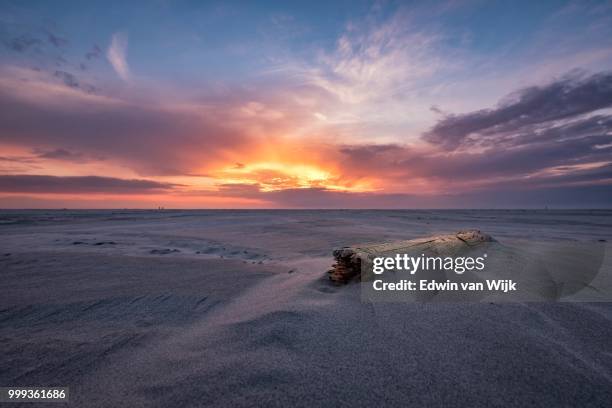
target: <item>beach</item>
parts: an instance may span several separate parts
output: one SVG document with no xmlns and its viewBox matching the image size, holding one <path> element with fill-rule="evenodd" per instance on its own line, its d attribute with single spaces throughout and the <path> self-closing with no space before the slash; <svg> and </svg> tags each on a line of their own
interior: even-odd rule
<svg viewBox="0 0 612 408">
<path fill-rule="evenodd" d="M 0 386 L 69 386 L 71 406 L 115 407 L 220 406 L 472 406 L 563 406 L 604 407 L 612 400 L 612 303 L 488 303 L 382 303 L 362 301 L 358 284 L 333 285 L 326 279 L 334 248 L 365 242 L 404 240 L 470 229 L 481 229 L 499 241 L 536 239 L 548 242 L 571 241 L 609 243 L 612 238 L 612 211 L 600 210 L 252 210 L 184 211 L 4 210 L 0 211 L 0 269 L 2 285 L 0 300 Z M 612 264 L 611 255 L 606 252 L 603 268 Z"/>
</svg>

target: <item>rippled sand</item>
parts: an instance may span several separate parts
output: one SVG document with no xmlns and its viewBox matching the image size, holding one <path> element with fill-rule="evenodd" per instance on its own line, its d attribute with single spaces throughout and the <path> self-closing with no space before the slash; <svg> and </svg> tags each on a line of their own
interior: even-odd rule
<svg viewBox="0 0 612 408">
<path fill-rule="evenodd" d="M 2 286 L 0 301 L 0 386 L 70 386 L 72 406 L 395 406 L 607 406 L 612 398 L 612 303 L 516 304 L 386 304 L 361 302 L 358 284 L 336 287 L 323 280 L 335 247 L 357 243 L 407 239 L 471 228 L 481 229 L 499 239 L 524 239 L 597 241 L 612 240 L 612 211 L 73 211 L 5 211 L 0 214 L 0 266 Z"/>
</svg>

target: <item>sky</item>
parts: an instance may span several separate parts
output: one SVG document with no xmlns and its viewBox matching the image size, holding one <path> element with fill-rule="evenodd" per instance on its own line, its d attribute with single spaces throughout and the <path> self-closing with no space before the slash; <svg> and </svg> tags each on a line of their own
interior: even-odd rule
<svg viewBox="0 0 612 408">
<path fill-rule="evenodd" d="M 255 2 L 155 1 L 0 1 L 0 208 L 333 208 L 612 208 L 612 1 L 508 1 L 450 0 L 437 2 L 347 1 L 259 1 Z"/>
</svg>

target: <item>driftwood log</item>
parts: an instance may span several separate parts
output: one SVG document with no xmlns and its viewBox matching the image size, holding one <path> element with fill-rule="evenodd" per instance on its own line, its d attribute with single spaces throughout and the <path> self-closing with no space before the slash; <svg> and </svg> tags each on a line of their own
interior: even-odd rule
<svg viewBox="0 0 612 408">
<path fill-rule="evenodd" d="M 469 249 L 485 243 L 494 241 L 492 237 L 477 230 L 469 230 L 447 235 L 442 235 L 396 242 L 351 246 L 338 249 L 333 252 L 335 263 L 327 273 L 330 280 L 335 283 L 346 283 L 354 279 L 363 279 L 362 269 L 376 257 L 394 256 L 396 254 L 408 253 L 419 254 L 423 252 L 432 253 L 442 256 L 456 256 Z"/>
</svg>

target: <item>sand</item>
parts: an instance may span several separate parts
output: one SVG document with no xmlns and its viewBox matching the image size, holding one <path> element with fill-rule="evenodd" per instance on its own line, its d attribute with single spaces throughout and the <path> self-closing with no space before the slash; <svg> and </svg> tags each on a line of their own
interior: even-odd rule
<svg viewBox="0 0 612 408">
<path fill-rule="evenodd" d="M 370 303 L 361 301 L 359 285 L 333 286 L 323 279 L 332 261 L 332 248 L 358 243 L 415 238 L 471 228 L 481 229 L 501 240 L 521 239 L 611 241 L 612 211 L 78 211 L 3 211 L 0 215 L 0 280 L 0 386 L 70 386 L 71 406 L 115 407 L 222 406 L 582 406 L 609 406 L 612 394 L 612 303 L 445 303 Z"/>
</svg>

